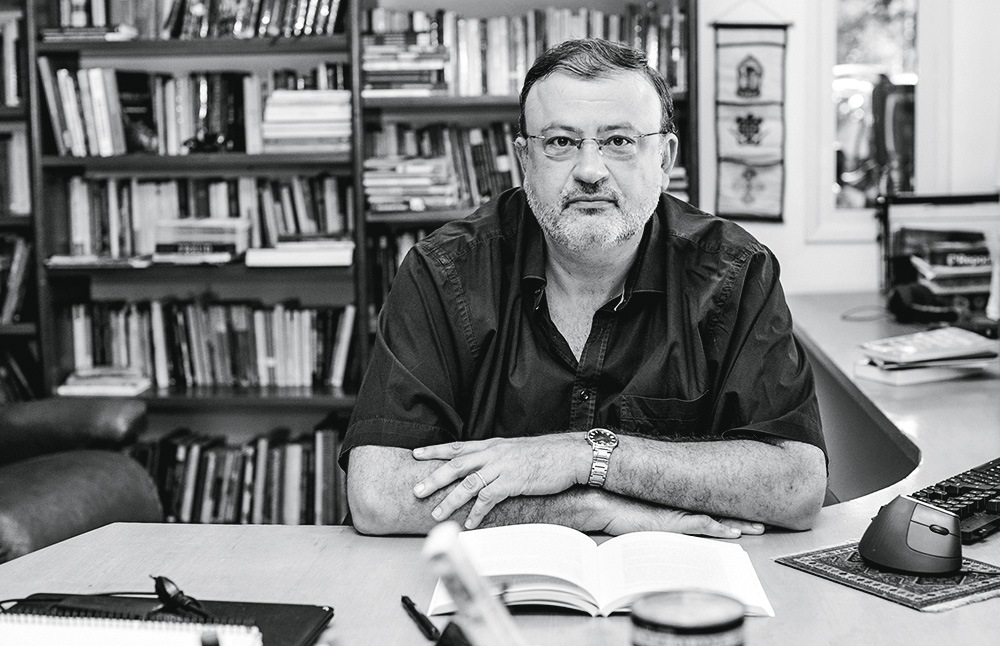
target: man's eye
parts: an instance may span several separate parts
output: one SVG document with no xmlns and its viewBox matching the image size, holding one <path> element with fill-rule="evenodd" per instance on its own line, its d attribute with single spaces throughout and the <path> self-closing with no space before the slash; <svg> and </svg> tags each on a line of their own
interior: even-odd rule
<svg viewBox="0 0 1000 646">
<path fill-rule="evenodd" d="M 575 146 L 574 140 L 565 136 L 556 136 L 550 138 L 545 142 L 547 147 L 548 146 L 559 148 L 566 148 Z"/>
<path fill-rule="evenodd" d="M 604 145 L 616 148 L 623 148 L 628 147 L 634 144 L 633 140 L 627 137 L 619 135 L 612 136 L 605 140 Z"/>
</svg>

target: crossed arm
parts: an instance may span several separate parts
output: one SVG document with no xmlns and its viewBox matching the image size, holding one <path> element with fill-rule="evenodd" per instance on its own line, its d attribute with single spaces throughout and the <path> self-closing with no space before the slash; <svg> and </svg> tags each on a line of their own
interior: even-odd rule
<svg viewBox="0 0 1000 646">
<path fill-rule="evenodd" d="M 471 527 L 534 522 L 558 523 L 586 531 L 601 531 L 614 534 L 646 530 L 662 530 L 734 538 L 743 533 L 762 533 L 764 523 L 794 529 L 809 529 L 822 504 L 826 483 L 825 459 L 819 447 L 789 440 L 760 441 L 747 439 L 700 442 L 671 442 L 619 435 L 620 444 L 613 454 L 604 490 L 587 487 L 592 452 L 581 432 L 518 438 L 503 438 L 438 445 L 412 451 L 392 447 L 360 446 L 351 451 L 347 492 L 356 528 L 364 534 L 425 533 L 436 523 L 450 517 Z"/>
</svg>

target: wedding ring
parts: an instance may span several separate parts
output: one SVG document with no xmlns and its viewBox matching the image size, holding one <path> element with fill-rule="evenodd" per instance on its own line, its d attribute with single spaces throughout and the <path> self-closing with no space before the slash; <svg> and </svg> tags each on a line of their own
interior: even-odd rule
<svg viewBox="0 0 1000 646">
<path fill-rule="evenodd" d="M 473 475 L 477 476 L 482 483 L 482 488 L 484 488 L 488 485 L 484 478 L 479 471 L 475 471 Z"/>
</svg>

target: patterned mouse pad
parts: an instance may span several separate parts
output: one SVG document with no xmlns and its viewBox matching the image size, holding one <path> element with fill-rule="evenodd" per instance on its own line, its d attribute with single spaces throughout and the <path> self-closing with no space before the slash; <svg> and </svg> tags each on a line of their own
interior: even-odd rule
<svg viewBox="0 0 1000 646">
<path fill-rule="evenodd" d="M 963 559 L 962 569 L 953 576 L 918 576 L 884 571 L 868 566 L 857 551 L 858 540 L 844 544 L 776 558 L 776 562 L 924 612 L 940 612 L 1000 595 L 1000 567 L 967 558 Z"/>
</svg>

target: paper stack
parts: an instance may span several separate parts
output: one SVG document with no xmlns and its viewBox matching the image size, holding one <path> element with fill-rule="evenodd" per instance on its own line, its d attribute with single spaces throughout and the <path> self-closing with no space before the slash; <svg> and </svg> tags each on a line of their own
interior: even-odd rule
<svg viewBox="0 0 1000 646">
<path fill-rule="evenodd" d="M 855 363 L 855 376 L 894 385 L 902 385 L 961 378 L 980 373 L 997 360 L 999 347 L 997 342 L 970 331 L 955 327 L 946 327 L 882 339 L 861 344 L 861 349 L 866 358 Z"/>
</svg>

